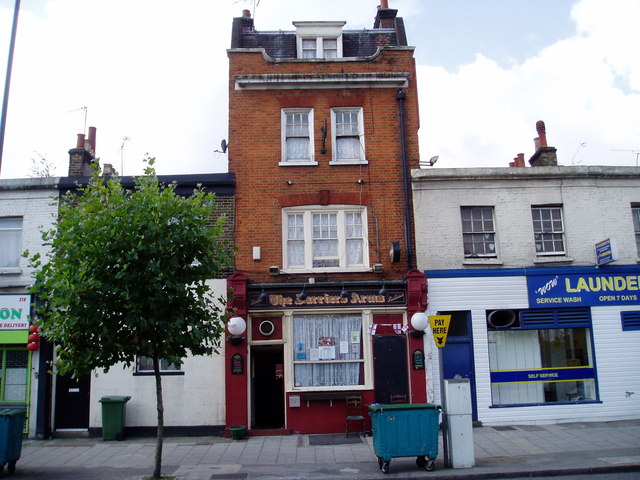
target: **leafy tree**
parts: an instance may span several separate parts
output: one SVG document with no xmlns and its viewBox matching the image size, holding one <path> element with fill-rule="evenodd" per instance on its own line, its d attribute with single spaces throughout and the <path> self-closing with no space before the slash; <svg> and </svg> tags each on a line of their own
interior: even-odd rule
<svg viewBox="0 0 640 480">
<path fill-rule="evenodd" d="M 60 374 L 82 375 L 98 368 L 107 370 L 120 361 L 129 366 L 140 356 L 152 358 L 155 376 L 158 426 L 153 478 L 160 478 L 164 420 L 160 360 L 164 359 L 179 365 L 187 354 L 208 355 L 218 351 L 225 321 L 223 298 L 216 298 L 205 280 L 220 277 L 232 257 L 231 249 L 221 241 L 224 217 L 212 222 L 216 197 L 198 188 L 188 197 L 177 196 L 174 184 L 162 185 L 153 168 L 153 159 L 147 159 L 149 164 L 144 176 L 138 177 L 132 190 L 125 189 L 118 178 L 103 179 L 96 167 L 88 184 L 65 196 L 60 203 L 57 228 L 43 233 L 43 242 L 51 248 L 46 258 L 33 255 L 30 262 L 36 271 L 34 292 L 38 294 L 43 304 L 40 323 L 43 335 L 57 344 L 55 364 Z"/>
</svg>

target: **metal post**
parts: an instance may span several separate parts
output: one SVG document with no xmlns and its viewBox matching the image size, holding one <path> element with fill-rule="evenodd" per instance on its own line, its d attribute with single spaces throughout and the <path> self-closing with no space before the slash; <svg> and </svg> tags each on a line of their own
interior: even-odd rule
<svg viewBox="0 0 640 480">
<path fill-rule="evenodd" d="M 20 0 L 16 0 L 15 4 L 12 28 L 7 67 L 5 84 L 2 111 L 0 121 L 0 170 L 1 170 L 4 142 L 7 112 L 12 68 L 14 50 L 20 4 Z"/>
</svg>

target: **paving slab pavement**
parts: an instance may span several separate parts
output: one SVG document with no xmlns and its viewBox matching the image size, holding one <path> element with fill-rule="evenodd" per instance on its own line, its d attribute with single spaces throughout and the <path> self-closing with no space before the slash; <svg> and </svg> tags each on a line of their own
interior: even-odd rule
<svg viewBox="0 0 640 480">
<path fill-rule="evenodd" d="M 218 437 L 167 437 L 163 449 L 163 474 L 175 476 L 178 480 L 245 480 L 350 479 L 361 480 L 387 478 L 394 479 L 432 478 L 445 479 L 475 478 L 479 479 L 508 478 L 536 475 L 609 472 L 637 472 L 640 480 L 640 420 L 619 422 L 585 422 L 549 425 L 519 425 L 499 427 L 479 427 L 473 429 L 476 466 L 469 469 L 444 468 L 442 456 L 442 437 L 439 443 L 439 452 L 434 471 L 429 472 L 417 467 L 415 457 L 395 458 L 391 461 L 389 474 L 380 472 L 371 436 L 362 437 L 355 443 L 338 443 L 330 445 L 315 445 L 310 435 L 270 436 L 249 436 L 242 440 L 234 440 Z M 155 448 L 155 438 L 137 438 L 108 442 L 93 438 L 55 438 L 50 440 L 25 440 L 15 476 L 15 480 L 67 480 L 139 480 L 152 472 Z M 341 441 L 342 435 L 333 440 Z"/>
</svg>

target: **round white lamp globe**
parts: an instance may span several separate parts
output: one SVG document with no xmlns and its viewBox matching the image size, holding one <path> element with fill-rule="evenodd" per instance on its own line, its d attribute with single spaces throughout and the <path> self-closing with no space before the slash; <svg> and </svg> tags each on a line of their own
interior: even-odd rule
<svg viewBox="0 0 640 480">
<path fill-rule="evenodd" d="M 429 322 L 428 317 L 425 312 L 417 312 L 412 315 L 411 320 L 411 325 L 415 330 L 419 331 L 423 331 L 429 326 Z"/>
<path fill-rule="evenodd" d="M 227 328 L 230 333 L 235 336 L 240 336 L 245 332 L 246 328 L 246 323 L 244 319 L 240 317 L 232 317 L 228 323 Z"/>
</svg>

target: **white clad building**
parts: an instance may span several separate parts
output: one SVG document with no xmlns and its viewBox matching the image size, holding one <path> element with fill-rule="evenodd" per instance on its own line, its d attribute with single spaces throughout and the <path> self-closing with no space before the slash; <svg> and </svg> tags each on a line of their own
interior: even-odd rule
<svg viewBox="0 0 640 480">
<path fill-rule="evenodd" d="M 446 346 L 438 350 L 430 334 L 425 336 L 428 401 L 441 402 L 440 379 L 459 375 L 471 379 L 474 419 L 490 425 L 640 418 L 640 218 L 640 167 L 555 166 L 555 150 L 543 144 L 532 158 L 533 167 L 497 168 L 427 169 L 412 171 L 418 267 L 427 274 L 429 300 L 427 315 L 452 314 Z"/>
</svg>

